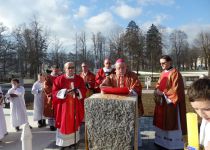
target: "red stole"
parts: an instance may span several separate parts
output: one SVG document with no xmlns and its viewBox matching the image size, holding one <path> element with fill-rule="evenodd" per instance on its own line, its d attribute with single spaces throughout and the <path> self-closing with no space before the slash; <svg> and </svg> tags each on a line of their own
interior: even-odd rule
<svg viewBox="0 0 210 150">
<path fill-rule="evenodd" d="M 164 114 L 164 109 L 165 105 L 164 107 L 165 103 L 167 105 L 164 99 L 163 100 L 161 105 L 156 105 L 155 110 L 155 115 L 159 116 L 155 121 L 156 124 L 155 124 L 158 128 L 162 128 L 163 127 L 164 117 L 163 118 Z M 168 77 L 170 73 L 170 71 L 168 71 L 161 74 L 163 75 L 161 75 L 162 81 L 161 79 L 160 84 L 158 88 L 159 90 L 163 92 L 166 87 L 166 85 L 168 81 Z"/>
<path fill-rule="evenodd" d="M 127 86 L 126 81 L 124 76 L 119 76 L 117 79 L 117 87 L 123 88 L 121 87 L 127 87 L 126 84 Z M 116 75 L 116 77 L 117 77 L 117 76 Z"/>
</svg>

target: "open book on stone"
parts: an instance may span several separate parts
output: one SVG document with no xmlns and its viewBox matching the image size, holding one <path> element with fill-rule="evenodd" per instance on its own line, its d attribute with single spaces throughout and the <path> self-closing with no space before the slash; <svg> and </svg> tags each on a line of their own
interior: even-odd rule
<svg viewBox="0 0 210 150">
<path fill-rule="evenodd" d="M 87 135 L 86 136 L 86 140 L 88 143 L 88 149 L 91 150 L 121 150 L 137 149 L 137 136 L 138 126 L 137 115 L 138 117 L 137 96 L 122 96 L 110 94 L 94 94 L 85 100 L 85 119 L 86 131 Z"/>
</svg>

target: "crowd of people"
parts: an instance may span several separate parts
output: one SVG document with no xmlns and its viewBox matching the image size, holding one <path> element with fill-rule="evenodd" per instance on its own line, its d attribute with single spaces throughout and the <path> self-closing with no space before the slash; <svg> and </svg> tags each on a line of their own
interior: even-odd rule
<svg viewBox="0 0 210 150">
<path fill-rule="evenodd" d="M 73 62 L 66 62 L 64 65 L 63 74 L 58 66 L 54 65 L 52 66 L 50 74 L 42 73 L 38 74 L 38 80 L 33 84 L 31 92 L 34 96 L 34 121 L 37 121 L 38 128 L 46 127 L 48 125 L 51 131 L 56 131 L 56 145 L 60 146 L 63 149 L 76 144 L 80 139 L 79 131 L 82 123 L 85 122 L 84 117 L 84 99 L 95 93 L 104 93 L 101 89 L 105 87 L 128 88 L 130 95 L 138 96 L 138 109 L 139 119 L 144 113 L 142 95 L 142 85 L 137 75 L 128 69 L 126 62 L 122 59 L 118 59 L 115 63 L 115 67 L 112 68 L 110 59 L 104 59 L 104 67 L 99 69 L 96 75 L 90 71 L 87 63 L 83 62 L 81 65 L 81 73 L 77 75 L 75 72 L 75 66 Z M 154 94 L 155 107 L 154 110 L 154 118 L 153 123 L 155 131 L 155 143 L 158 147 L 166 149 L 184 149 L 184 142 L 183 137 L 187 135 L 186 118 L 185 91 L 182 76 L 179 71 L 173 67 L 171 56 L 163 55 L 160 59 L 160 65 L 163 71 L 161 72 L 160 77 L 155 87 Z M 201 143 L 207 150 L 210 146 L 210 84 L 210 80 L 206 78 L 204 79 L 200 79 L 191 85 L 188 91 L 189 99 L 193 107 L 199 115 L 203 118 L 201 128 Z M 11 82 L 12 88 L 4 95 L 10 104 L 11 114 L 11 123 L 18 133 L 20 126 L 28 122 L 24 97 L 25 90 L 23 86 L 21 86 L 18 79 L 12 79 Z M 0 141 L 7 133 L 6 124 L 3 112 L 2 104 L 3 94 L 0 88 Z"/>
</svg>

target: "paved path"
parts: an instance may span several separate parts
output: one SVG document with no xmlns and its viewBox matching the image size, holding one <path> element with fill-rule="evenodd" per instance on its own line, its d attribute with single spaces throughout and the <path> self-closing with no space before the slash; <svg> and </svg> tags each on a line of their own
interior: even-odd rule
<svg viewBox="0 0 210 150">
<path fill-rule="evenodd" d="M 49 130 L 49 128 L 37 128 L 37 123 L 33 121 L 33 111 L 31 110 L 27 110 L 27 113 L 30 124 L 33 127 L 32 132 L 32 138 L 33 150 L 42 150 L 46 147 L 53 141 L 55 140 L 55 132 Z M 4 113 L 6 118 L 7 130 L 9 134 L 0 142 L 0 150 L 21 150 L 21 139 L 20 141 L 21 135 L 21 131 L 17 132 L 16 132 L 14 128 L 11 127 L 10 120 L 10 113 L 9 109 L 5 109 L 4 107 Z"/>
<path fill-rule="evenodd" d="M 57 150 L 60 148 L 55 145 L 55 132 L 49 130 L 49 128 L 37 128 L 37 123 L 33 121 L 33 112 L 29 109 L 27 112 L 30 124 L 33 127 L 32 132 L 33 139 L 32 142 L 33 146 L 33 150 Z M 21 135 L 21 131 L 17 132 L 12 128 L 10 124 L 10 120 L 9 109 L 4 109 L 5 116 L 6 118 L 7 128 L 9 133 L 0 143 L 0 150 L 21 150 L 21 139 L 20 141 Z M 138 149 L 143 150 L 157 150 L 158 148 L 153 144 L 154 138 L 154 132 L 152 124 L 152 117 L 142 117 L 140 120 L 140 124 L 141 134 L 143 145 Z M 81 140 L 77 148 L 78 150 L 82 150 L 85 149 L 84 140 L 84 129 L 83 127 L 81 134 L 82 139 Z M 74 147 L 70 148 L 68 148 L 69 150 L 74 149 Z"/>
<path fill-rule="evenodd" d="M 142 147 L 139 147 L 139 150 L 158 150 L 158 146 L 157 148 L 154 144 L 154 138 L 155 134 L 152 123 L 153 119 L 153 117 L 142 117 L 140 120 L 140 125 L 142 126 L 140 126 L 142 141 Z M 82 131 L 81 135 L 82 139 L 81 140 L 76 148 L 78 150 L 83 150 L 85 149 L 84 138 L 84 126 L 82 126 Z M 55 142 L 53 142 L 46 148 L 44 149 L 47 150 L 56 150 L 60 149 L 55 145 Z M 69 148 L 65 148 L 65 150 L 74 150 L 75 148 L 76 147 L 73 147 Z"/>
</svg>

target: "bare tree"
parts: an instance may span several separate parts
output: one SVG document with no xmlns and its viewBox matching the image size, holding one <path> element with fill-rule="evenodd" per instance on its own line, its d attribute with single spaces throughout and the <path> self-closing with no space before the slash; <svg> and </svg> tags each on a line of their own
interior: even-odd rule
<svg viewBox="0 0 210 150">
<path fill-rule="evenodd" d="M 203 56 L 203 52 L 201 51 L 199 47 L 193 46 L 193 47 L 189 49 L 188 58 L 189 56 L 189 65 L 188 63 L 189 67 L 189 70 L 197 70 L 198 69 L 197 62 L 199 57 L 202 58 Z"/>
<path fill-rule="evenodd" d="M 47 33 L 43 31 L 43 28 L 35 18 L 28 26 L 24 25 L 19 26 L 19 28 L 15 29 L 13 32 L 14 37 L 17 51 L 18 55 L 18 60 L 19 68 L 21 73 L 21 77 L 24 77 L 27 73 L 29 70 L 30 77 L 34 77 L 36 80 L 38 72 L 40 72 L 42 68 L 42 65 L 46 56 L 46 54 L 48 46 L 48 37 Z"/>
<path fill-rule="evenodd" d="M 210 32 L 202 32 L 198 35 L 197 42 L 199 47 L 203 50 L 205 57 L 207 61 L 206 62 L 208 65 L 208 76 L 210 76 Z"/>
<path fill-rule="evenodd" d="M 171 47 L 173 56 L 175 57 L 175 64 L 178 69 L 180 69 L 181 63 L 180 65 L 181 61 L 180 63 L 180 57 L 182 52 L 186 46 L 186 44 L 188 44 L 187 40 L 187 36 L 186 33 L 182 32 L 184 31 L 178 30 L 174 30 L 170 35 Z"/>
<path fill-rule="evenodd" d="M 0 69 L 3 69 L 1 70 L 0 71 L 4 72 L 3 73 L 3 77 L 1 74 L 1 78 L 5 78 L 4 77 L 6 73 L 6 60 L 7 48 L 6 44 L 7 46 L 7 42 L 5 38 L 4 33 L 6 30 L 6 26 L 4 26 L 1 22 L 0 24 L 0 61 L 1 59 Z"/>
<path fill-rule="evenodd" d="M 43 28 L 35 18 L 34 21 L 31 22 L 31 26 L 33 41 L 34 47 L 30 50 L 34 52 L 34 57 L 33 64 L 31 64 L 31 68 L 34 68 L 34 71 L 30 70 L 30 74 L 32 75 L 33 73 L 35 78 L 39 72 L 41 71 L 41 67 L 43 63 L 44 59 L 45 56 L 46 58 L 46 53 L 48 46 L 48 37 L 47 33 L 44 33 Z"/>
<path fill-rule="evenodd" d="M 81 32 L 79 39 L 79 44 L 80 42 L 79 46 L 80 44 L 80 49 L 82 57 L 81 59 L 82 61 L 86 61 L 87 59 L 87 52 L 86 37 L 86 33 L 85 32 Z"/>
<path fill-rule="evenodd" d="M 62 42 L 60 42 L 60 40 L 55 37 L 51 44 L 51 50 L 50 48 L 51 55 L 51 59 L 50 64 L 53 64 L 59 66 L 63 66 L 64 62 L 65 64 L 64 60 L 66 60 L 66 57 L 64 57 L 68 54 L 65 54 L 64 50 L 65 52 L 65 50 L 63 46 Z"/>
<path fill-rule="evenodd" d="M 73 60 L 74 60 L 75 64 L 75 71 L 77 74 L 77 70 L 78 58 L 78 36 L 76 32 L 75 37 L 75 56 Z"/>
<path fill-rule="evenodd" d="M 118 28 L 118 30 L 112 31 L 109 37 L 109 44 L 110 54 L 109 58 L 113 61 L 114 61 L 118 58 L 124 58 L 124 59 L 126 58 L 125 51 L 125 41 L 124 37 L 125 35 L 122 29 Z"/>
<path fill-rule="evenodd" d="M 14 46 L 13 45 L 10 39 L 11 36 L 7 34 L 6 35 L 7 27 L 5 26 L 1 23 L 0 24 L 0 63 L 1 61 L 0 66 L 0 75 L 1 79 L 6 79 L 6 78 L 8 75 L 8 73 L 10 69 L 12 70 L 17 67 L 15 67 L 16 61 L 16 53 L 13 49 Z"/>
<path fill-rule="evenodd" d="M 14 30 L 12 34 L 15 40 L 14 42 L 16 51 L 17 51 L 17 55 L 18 59 L 17 64 L 17 70 L 15 71 L 20 72 L 21 78 L 25 73 L 26 75 L 28 70 L 27 66 L 29 57 L 29 50 L 28 48 L 24 37 L 27 37 L 28 36 L 28 32 L 27 30 L 23 31 L 25 27 L 23 24 L 22 26 L 20 26 Z"/>
<path fill-rule="evenodd" d="M 180 66 L 182 70 L 185 70 L 189 68 L 190 67 L 186 64 L 189 64 L 190 58 L 189 56 L 188 58 L 189 53 L 189 49 L 190 51 L 189 47 L 188 43 L 187 43 L 181 52 L 180 56 L 179 60 L 180 58 Z"/>
<path fill-rule="evenodd" d="M 103 61 L 105 57 L 105 37 L 99 32 L 96 34 L 93 33 L 92 35 L 93 47 L 93 48 L 95 60 L 95 68 L 99 68 L 102 67 Z"/>
</svg>

